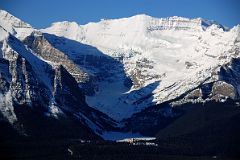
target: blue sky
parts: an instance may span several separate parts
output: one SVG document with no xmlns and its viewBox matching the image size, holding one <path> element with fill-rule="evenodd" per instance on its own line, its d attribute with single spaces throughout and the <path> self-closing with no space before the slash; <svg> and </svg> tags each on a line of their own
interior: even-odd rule
<svg viewBox="0 0 240 160">
<path fill-rule="evenodd" d="M 49 26 L 53 22 L 66 20 L 71 21 L 75 21 L 82 25 L 93 21 L 98 21 L 103 18 L 105 19 L 127 17 L 138 14 L 145 14 L 156 17 L 181 16 L 192 18 L 199 17 L 217 21 L 222 24 L 231 27 L 240 23 L 240 0 L 163 0 L 95 0 L 0 0 L 0 8 L 6 10 L 17 17 L 37 28 L 44 28 Z"/>
</svg>

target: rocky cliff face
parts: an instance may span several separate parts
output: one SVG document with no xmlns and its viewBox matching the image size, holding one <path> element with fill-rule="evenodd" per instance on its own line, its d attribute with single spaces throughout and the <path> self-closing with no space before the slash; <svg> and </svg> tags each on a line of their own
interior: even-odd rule
<svg viewBox="0 0 240 160">
<path fill-rule="evenodd" d="M 43 33 L 39 33 L 33 32 L 30 36 L 26 37 L 23 42 L 31 49 L 40 57 L 44 60 L 50 62 L 54 65 L 63 65 L 68 71 L 74 77 L 78 83 L 82 82 L 86 82 L 89 79 L 87 73 L 86 73 L 78 68 L 79 67 L 62 52 L 52 46 L 42 34 Z"/>
<path fill-rule="evenodd" d="M 224 27 L 216 22 L 202 19 L 203 18 L 190 19 L 181 17 L 173 16 L 173 17 L 157 19 L 158 18 L 151 18 L 150 22 L 148 25 L 148 29 L 149 31 L 162 30 L 167 30 L 171 29 L 178 30 L 190 30 L 199 31 L 204 30 L 208 27 L 214 24 L 225 30 L 227 29 Z"/>
</svg>

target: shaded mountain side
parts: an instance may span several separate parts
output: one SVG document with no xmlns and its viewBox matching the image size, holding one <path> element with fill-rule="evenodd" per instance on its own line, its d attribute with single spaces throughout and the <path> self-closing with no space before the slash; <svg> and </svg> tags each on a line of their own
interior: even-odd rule
<svg viewBox="0 0 240 160">
<path fill-rule="evenodd" d="M 2 120 L 0 120 L 0 131 L 1 129 L 0 136 L 0 140 L 2 145 L 3 145 L 5 140 L 13 139 L 17 139 L 21 137 L 21 135 L 17 132 L 9 122 Z"/>
<path fill-rule="evenodd" d="M 170 104 L 173 102 L 168 102 L 153 106 L 149 107 L 142 111 L 133 115 L 131 118 L 125 119 L 121 122 L 125 124 L 125 126 L 122 130 L 137 132 L 141 133 L 142 135 L 149 136 L 156 136 L 159 131 L 164 130 L 173 123 L 176 122 L 183 117 L 184 118 L 192 110 L 200 108 L 205 108 L 212 107 L 212 108 L 220 106 L 229 106 L 234 108 L 236 110 L 231 110 L 231 114 L 238 113 L 237 111 L 238 102 L 234 101 L 230 99 L 228 99 L 224 102 L 220 102 L 213 100 L 204 102 L 203 104 L 202 102 L 196 103 L 190 102 L 182 104 L 175 105 L 174 107 Z M 227 108 L 220 108 L 219 115 L 217 115 L 217 118 L 221 119 L 224 114 L 224 112 L 228 112 Z M 200 127 L 200 126 L 193 123 L 192 125 L 196 127 L 196 128 Z M 207 112 L 205 116 L 211 116 L 213 115 L 208 115 L 208 113 Z M 198 118 L 194 114 L 193 117 Z M 175 134 L 174 130 L 172 134 Z"/>
<path fill-rule="evenodd" d="M 155 136 L 157 132 L 170 124 L 180 116 L 184 113 L 183 112 L 182 110 L 178 108 L 172 108 L 169 104 L 165 103 L 162 104 L 158 105 L 149 107 L 146 109 L 138 113 L 134 114 L 131 118 L 127 119 L 125 119 L 121 122 L 125 124 L 125 127 L 122 129 L 127 131 L 138 132 L 145 136 Z"/>
<path fill-rule="evenodd" d="M 227 104 L 221 103 L 207 103 L 203 105 L 193 105 L 189 104 L 184 106 L 185 114 L 177 119 L 172 123 L 165 128 L 161 130 L 156 134 L 158 143 L 163 146 L 172 150 L 176 153 L 182 154 L 201 155 L 210 155 L 234 157 L 240 157 L 238 144 L 240 143 L 240 136 L 239 138 L 240 130 L 239 124 L 240 120 L 240 112 L 239 107 Z"/>
<path fill-rule="evenodd" d="M 9 133 L 21 136 L 23 139 L 23 137 L 34 138 L 38 138 L 49 139 L 47 138 L 55 139 L 53 138 L 60 139 L 72 138 L 91 139 L 101 139 L 100 137 L 95 134 L 92 130 L 85 125 L 79 122 L 79 120 L 74 117 L 60 117 L 57 119 L 53 117 L 49 117 L 43 114 L 44 113 L 40 110 L 32 109 L 27 106 L 22 105 L 19 105 L 15 106 L 15 113 L 17 118 L 17 122 L 15 122 L 12 126 L 15 128 L 9 128 L 6 122 L 5 126 L 6 124 L 8 128 L 7 130 L 1 130 L 1 139 L 8 140 L 13 138 L 15 138 L 11 136 L 7 137 Z M 7 138 L 2 138 L 5 137 Z"/>
<path fill-rule="evenodd" d="M 212 124 L 216 124 L 224 121 L 231 118 L 240 113 L 239 108 L 233 104 L 229 103 L 230 104 L 224 103 L 208 102 L 204 104 L 193 104 L 189 103 L 181 106 L 177 106 L 175 107 L 181 108 L 184 113 L 181 117 L 177 118 L 174 122 L 158 133 L 162 133 L 158 136 L 164 138 L 185 134 L 197 130 Z M 176 127 L 171 127 L 174 126 Z"/>
<path fill-rule="evenodd" d="M 80 123 L 78 119 L 74 117 L 67 114 L 65 115 L 68 117 L 60 117 L 56 119 L 52 117 L 48 117 L 44 116 L 41 112 L 35 111 L 30 111 L 27 109 L 25 110 L 21 108 L 17 108 L 19 109 L 19 113 L 17 113 L 19 119 L 25 127 L 24 129 L 29 135 L 33 135 L 35 137 L 42 138 L 40 137 L 59 138 L 63 138 L 63 139 L 68 138 L 72 138 L 93 139 L 102 139 L 93 132 L 86 124 L 82 123 Z"/>
</svg>

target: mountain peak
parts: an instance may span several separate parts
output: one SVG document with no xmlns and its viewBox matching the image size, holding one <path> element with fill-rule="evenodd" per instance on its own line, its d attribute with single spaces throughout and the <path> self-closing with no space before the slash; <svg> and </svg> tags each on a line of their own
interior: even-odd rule
<svg viewBox="0 0 240 160">
<path fill-rule="evenodd" d="M 134 15 L 129 18 L 154 18 L 146 14 L 136 14 L 138 15 Z"/>
<path fill-rule="evenodd" d="M 33 27 L 29 24 L 25 22 L 24 22 L 18 18 L 17 18 L 11 14 L 4 10 L 0 10 L 1 22 L 7 22 L 7 23 L 12 25 L 13 27 L 20 28 L 31 28 Z M 5 29 L 7 29 L 6 27 Z"/>
<path fill-rule="evenodd" d="M 53 26 L 58 26 L 59 25 L 68 27 L 71 26 L 78 26 L 78 24 L 76 22 L 72 21 L 73 22 L 67 21 L 63 21 L 59 22 L 55 22 L 50 25 Z"/>
<path fill-rule="evenodd" d="M 20 39 L 24 39 L 26 36 L 30 35 L 30 34 L 33 30 L 33 28 L 30 24 L 26 23 L 23 21 L 17 18 L 6 11 L 4 10 L 0 10 L 0 17 L 1 17 L 0 21 L 0 25 L 8 32 Z"/>
</svg>

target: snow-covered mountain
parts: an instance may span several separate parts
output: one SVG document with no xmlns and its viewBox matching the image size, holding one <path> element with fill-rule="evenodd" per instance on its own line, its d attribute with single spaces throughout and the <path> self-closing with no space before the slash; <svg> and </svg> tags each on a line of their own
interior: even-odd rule
<svg viewBox="0 0 240 160">
<path fill-rule="evenodd" d="M 229 29 L 218 23 L 200 18 L 190 19 L 181 17 L 155 18 L 145 15 L 138 15 L 127 18 L 108 20 L 80 25 L 75 22 L 55 22 L 48 28 L 39 30 L 13 16 L 6 11 L 0 10 L 0 118 L 18 126 L 27 121 L 18 117 L 23 114 L 19 106 L 27 106 L 33 110 L 32 115 L 36 112 L 42 115 L 56 119 L 60 119 L 59 124 L 71 121 L 71 126 L 79 125 L 92 135 L 92 131 L 100 135 L 107 130 L 119 131 L 116 127 L 123 127 L 122 131 L 129 131 L 133 129 L 138 132 L 146 125 L 155 125 L 165 122 L 164 118 L 173 119 L 181 114 L 171 108 L 188 103 L 226 102 L 230 99 L 235 103 L 239 101 L 240 89 L 240 61 L 239 57 L 240 37 L 240 25 Z"/>
<path fill-rule="evenodd" d="M 104 80 L 97 82 L 98 89 L 94 96 L 88 96 L 87 99 L 88 104 L 118 120 L 129 117 L 134 113 L 138 112 L 151 105 L 158 104 L 175 98 L 186 92 L 192 90 L 203 83 L 219 80 L 218 72 L 221 66 L 229 63 L 231 59 L 239 57 L 239 25 L 229 30 L 216 22 L 206 20 L 199 18 L 195 19 L 191 19 L 179 17 L 160 18 L 155 18 L 145 15 L 138 15 L 132 17 L 119 19 L 107 20 L 102 20 L 96 23 L 89 23 L 85 25 L 79 25 L 74 22 L 59 22 L 52 24 L 52 26 L 40 31 L 73 40 L 78 42 L 96 47 L 100 51 L 92 50 L 85 50 L 85 48 L 69 46 L 69 43 L 54 43 L 54 45 L 62 50 L 74 59 L 84 59 L 85 56 L 100 57 L 102 53 L 122 63 L 119 67 L 114 66 L 106 71 L 108 74 L 104 75 L 104 79 L 111 79 L 111 82 Z M 132 82 L 126 86 L 123 82 L 126 77 L 130 78 Z M 88 66 L 82 60 L 79 65 L 84 68 Z M 90 63 L 89 72 L 96 69 L 92 68 Z M 92 58 L 98 62 L 103 60 Z M 100 64 L 107 66 L 110 64 Z"/>
</svg>

